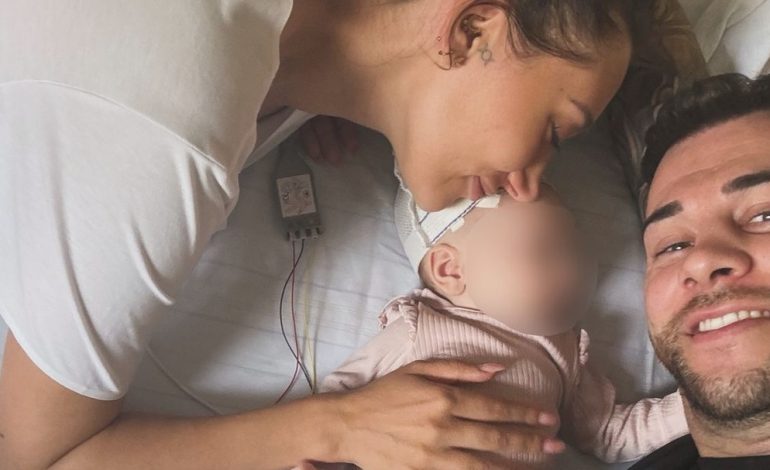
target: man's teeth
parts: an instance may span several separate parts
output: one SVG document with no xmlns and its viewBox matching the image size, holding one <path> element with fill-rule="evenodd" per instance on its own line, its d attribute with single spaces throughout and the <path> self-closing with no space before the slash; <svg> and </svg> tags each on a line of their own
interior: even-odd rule
<svg viewBox="0 0 770 470">
<path fill-rule="evenodd" d="M 699 323 L 698 332 L 704 332 L 711 331 L 720 329 L 736 322 L 751 318 L 753 319 L 760 318 L 770 318 L 770 311 L 766 310 L 762 311 L 758 310 L 742 310 L 740 311 L 728 313 L 720 317 L 704 320 Z"/>
</svg>

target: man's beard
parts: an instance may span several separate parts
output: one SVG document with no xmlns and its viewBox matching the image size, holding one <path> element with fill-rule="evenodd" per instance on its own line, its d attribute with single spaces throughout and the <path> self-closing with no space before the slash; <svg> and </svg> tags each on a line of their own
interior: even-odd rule
<svg viewBox="0 0 770 470">
<path fill-rule="evenodd" d="M 721 304 L 728 301 L 742 299 L 757 299 L 767 301 L 770 297 L 770 288 L 738 288 L 695 296 L 666 326 L 660 333 L 651 337 L 657 356 L 675 378 L 693 411 L 709 421 L 723 426 L 738 427 L 752 426 L 756 423 L 770 418 L 770 360 L 758 368 L 732 374 L 728 377 L 703 377 L 690 368 L 677 341 L 681 330 L 681 324 L 686 315 L 692 311 Z"/>
</svg>

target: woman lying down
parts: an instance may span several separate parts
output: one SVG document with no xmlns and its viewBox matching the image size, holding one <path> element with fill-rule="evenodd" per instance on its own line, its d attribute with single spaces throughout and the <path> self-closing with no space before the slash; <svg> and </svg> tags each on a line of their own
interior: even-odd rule
<svg viewBox="0 0 770 470">
<path fill-rule="evenodd" d="M 558 410 L 562 420 L 557 431 L 566 442 L 607 462 L 634 460 L 687 432 L 681 400 L 677 392 L 660 399 L 646 399 L 633 404 L 615 404 L 615 387 L 592 367 L 588 359 L 588 335 L 575 325 L 588 306 L 594 285 L 594 271 L 572 216 L 551 187 L 544 185 L 541 197 L 533 203 L 516 202 L 507 195 L 490 196 L 474 201 L 464 200 L 441 212 L 426 213 L 416 207 L 409 192 L 401 188 L 395 205 L 400 239 L 412 264 L 426 287 L 389 302 L 379 317 L 384 330 L 323 381 L 322 392 L 356 389 L 413 361 L 434 358 L 457 358 L 473 362 L 502 364 L 505 368 L 490 382 L 469 385 L 493 394 L 516 399 L 544 410 Z M 511 455 L 516 460 L 547 469 L 551 460 L 547 455 L 536 459 L 527 455 Z M 302 468 L 313 468 L 304 462 Z"/>
</svg>

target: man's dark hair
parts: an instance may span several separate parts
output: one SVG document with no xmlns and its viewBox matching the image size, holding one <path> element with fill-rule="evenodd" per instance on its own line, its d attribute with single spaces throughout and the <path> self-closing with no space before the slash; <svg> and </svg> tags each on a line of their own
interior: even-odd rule
<svg viewBox="0 0 770 470">
<path fill-rule="evenodd" d="M 642 160 L 641 173 L 643 182 L 649 185 L 662 159 L 669 149 L 681 141 L 701 131 L 733 119 L 756 112 L 763 111 L 770 112 L 770 75 L 763 76 L 754 81 L 741 74 L 724 74 L 695 82 L 691 88 L 676 95 L 661 108 L 655 123 L 649 130 L 646 136 L 647 149 Z"/>
</svg>

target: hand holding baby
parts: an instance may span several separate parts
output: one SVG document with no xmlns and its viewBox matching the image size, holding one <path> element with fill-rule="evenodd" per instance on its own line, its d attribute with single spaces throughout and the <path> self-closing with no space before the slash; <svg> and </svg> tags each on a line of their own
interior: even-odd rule
<svg viewBox="0 0 770 470">
<path fill-rule="evenodd" d="M 554 411 L 545 411 L 521 406 L 513 401 L 493 397 L 478 391 L 468 390 L 456 385 L 487 382 L 503 369 L 501 365 L 489 364 L 475 365 L 453 360 L 428 360 L 414 362 L 354 391 L 346 393 L 344 402 L 340 402 L 338 421 L 346 430 L 342 435 L 351 437 L 355 442 L 340 442 L 336 454 L 345 456 L 344 460 L 367 470 L 392 470 L 393 462 L 404 462 L 409 469 L 467 470 L 476 468 L 495 469 L 527 469 L 526 465 L 511 468 L 511 462 L 502 456 L 514 452 L 537 455 L 547 452 L 561 452 L 565 447 L 554 437 L 559 419 Z M 326 468 L 324 464 L 304 462 L 297 469 L 306 470 Z M 363 453 L 353 454 L 353 449 L 368 449 Z M 334 399 L 339 394 L 329 394 L 329 399 Z"/>
</svg>

